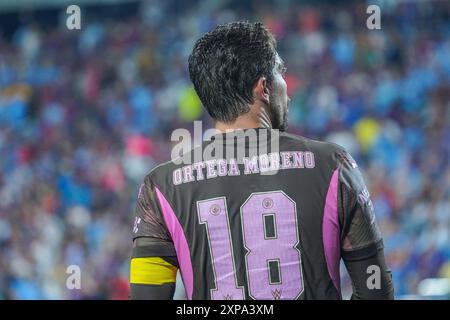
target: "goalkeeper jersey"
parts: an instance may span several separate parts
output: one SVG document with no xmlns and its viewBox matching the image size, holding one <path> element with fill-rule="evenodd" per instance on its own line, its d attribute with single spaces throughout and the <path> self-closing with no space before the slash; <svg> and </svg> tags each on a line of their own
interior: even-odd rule
<svg viewBox="0 0 450 320">
<path fill-rule="evenodd" d="M 172 275 L 179 267 L 188 299 L 341 299 L 339 266 L 341 258 L 351 261 L 372 255 L 383 246 L 382 237 L 376 223 L 370 196 L 357 165 L 350 155 L 341 146 L 267 129 L 248 129 L 229 134 L 219 134 L 183 156 L 153 169 L 145 178 L 139 190 L 133 230 L 133 259 L 153 258 Z M 164 276 L 156 283 L 165 283 Z"/>
</svg>

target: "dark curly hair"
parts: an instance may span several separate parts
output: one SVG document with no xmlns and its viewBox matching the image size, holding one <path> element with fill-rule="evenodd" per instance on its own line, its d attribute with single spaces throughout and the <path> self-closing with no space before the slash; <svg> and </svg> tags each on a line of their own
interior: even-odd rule
<svg viewBox="0 0 450 320">
<path fill-rule="evenodd" d="M 252 91 L 254 85 L 260 77 L 266 77 L 269 87 L 273 78 L 273 71 L 276 59 L 276 41 L 274 37 L 262 23 L 234 22 L 219 26 L 207 33 L 196 42 L 189 58 L 189 72 L 191 80 L 198 95 L 211 117 L 215 120 L 229 123 L 233 121 L 240 115 L 249 112 L 249 104 L 254 103 Z"/>
</svg>

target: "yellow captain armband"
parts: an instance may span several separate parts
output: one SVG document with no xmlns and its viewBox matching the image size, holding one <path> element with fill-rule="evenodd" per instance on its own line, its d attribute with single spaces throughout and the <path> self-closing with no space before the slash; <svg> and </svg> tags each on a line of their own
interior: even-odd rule
<svg viewBox="0 0 450 320">
<path fill-rule="evenodd" d="M 141 284 L 160 285 L 166 283 L 172 283 L 176 282 L 177 267 L 174 266 L 160 257 L 145 257 L 143 258 L 132 258 L 130 266 L 130 283 L 135 284 Z"/>
</svg>

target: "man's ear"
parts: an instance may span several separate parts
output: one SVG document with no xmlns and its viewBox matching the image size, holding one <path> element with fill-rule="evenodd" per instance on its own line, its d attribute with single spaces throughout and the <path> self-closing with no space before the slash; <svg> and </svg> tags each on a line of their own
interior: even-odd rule
<svg viewBox="0 0 450 320">
<path fill-rule="evenodd" d="M 253 90 L 253 94 L 255 99 L 258 100 L 262 100 L 264 103 L 269 104 L 270 100 L 270 94 L 268 86 L 267 79 L 264 77 L 260 77 L 256 83 Z"/>
</svg>

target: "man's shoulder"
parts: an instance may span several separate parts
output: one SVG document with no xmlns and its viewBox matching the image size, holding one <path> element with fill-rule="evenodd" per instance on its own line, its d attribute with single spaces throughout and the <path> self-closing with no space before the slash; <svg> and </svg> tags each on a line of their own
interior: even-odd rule
<svg viewBox="0 0 450 320">
<path fill-rule="evenodd" d="M 165 184 L 171 182 L 173 177 L 173 172 L 177 169 L 195 163 L 198 157 L 198 151 L 202 151 L 204 147 L 204 145 L 193 148 L 179 156 L 165 162 L 160 163 L 151 169 L 149 173 L 147 173 L 144 179 L 144 183 L 152 183 L 158 185 Z M 200 155 L 201 158 L 201 152 Z"/>
<path fill-rule="evenodd" d="M 315 157 L 320 157 L 331 161 L 335 163 L 337 161 L 346 153 L 345 149 L 340 145 L 330 142 L 312 139 L 307 137 L 285 132 L 279 134 L 279 145 L 280 151 L 289 151 L 293 150 L 298 151 L 310 151 L 314 153 Z M 173 173 L 177 169 L 186 165 L 186 163 L 194 163 L 196 151 L 198 148 L 201 152 L 207 143 L 208 142 L 204 142 L 201 147 L 194 148 L 189 151 L 178 158 L 164 162 L 154 167 L 145 177 L 144 182 L 158 185 L 172 183 Z M 190 159 L 191 162 L 186 162 L 186 157 Z"/>
<path fill-rule="evenodd" d="M 174 161 L 175 160 L 170 160 L 159 164 L 154 167 L 145 175 L 144 179 L 144 183 L 146 184 L 159 185 L 165 182 L 165 181 L 169 175 L 177 166 Z"/>
<path fill-rule="evenodd" d="M 338 153 L 342 153 L 346 150 L 341 146 L 337 144 L 330 142 L 318 140 L 299 135 L 283 132 L 280 138 L 285 140 L 283 141 L 286 146 L 291 146 L 301 147 L 308 150 L 324 156 L 330 155 L 334 155 Z"/>
</svg>

